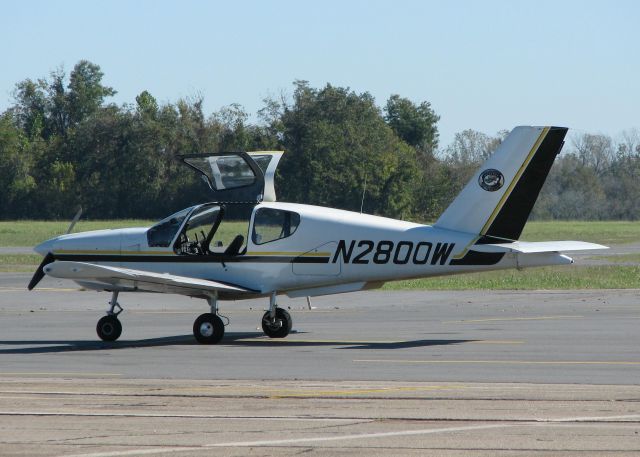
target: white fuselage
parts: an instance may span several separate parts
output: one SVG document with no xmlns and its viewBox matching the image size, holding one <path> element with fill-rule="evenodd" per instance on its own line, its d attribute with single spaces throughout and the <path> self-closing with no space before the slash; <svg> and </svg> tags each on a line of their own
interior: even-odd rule
<svg viewBox="0 0 640 457">
<path fill-rule="evenodd" d="M 61 236 L 40 244 L 36 250 L 44 255 L 49 251 L 59 260 L 68 260 L 218 281 L 250 289 L 261 295 L 275 291 L 293 296 L 310 296 L 352 291 L 379 286 L 386 281 L 484 270 L 571 263 L 571 258 L 555 253 L 520 256 L 516 254 L 481 254 L 470 252 L 479 235 L 440 229 L 431 226 L 323 207 L 288 203 L 275 202 L 256 204 L 251 218 L 245 252 L 235 255 L 181 255 L 170 247 L 150 247 L 147 236 L 148 228 L 135 228 L 87 232 Z M 290 236 L 260 244 L 252 236 L 256 212 L 260 207 L 299 214 L 299 224 Z M 83 286 L 105 290 L 104 283 L 80 282 Z"/>
</svg>

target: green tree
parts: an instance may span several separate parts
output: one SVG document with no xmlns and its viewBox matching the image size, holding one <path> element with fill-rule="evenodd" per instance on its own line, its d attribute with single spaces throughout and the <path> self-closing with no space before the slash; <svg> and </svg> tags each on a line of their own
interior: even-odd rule
<svg viewBox="0 0 640 457">
<path fill-rule="evenodd" d="M 145 90 L 139 94 L 136 98 L 136 108 L 137 112 L 140 116 L 155 119 L 157 116 L 159 107 L 156 100 L 149 92 Z"/>
<path fill-rule="evenodd" d="M 306 81 L 296 81 L 292 103 L 283 102 L 279 105 L 280 115 L 272 129 L 286 151 L 280 170 L 278 190 L 284 200 L 331 206 L 352 210 L 360 210 L 364 190 L 364 211 L 391 216 L 400 216 L 411 212 L 412 187 L 418 177 L 418 167 L 415 150 L 399 139 L 385 121 L 369 93 L 358 94 L 348 89 L 328 85 L 321 89 L 311 88 Z"/>
<path fill-rule="evenodd" d="M 438 134 L 437 123 L 440 118 L 434 111 L 429 102 L 423 102 L 417 105 L 408 99 L 395 94 L 388 99 L 385 108 L 385 121 L 401 139 L 425 156 L 431 161 L 434 152 L 438 146 Z"/>
<path fill-rule="evenodd" d="M 15 85 L 16 86 L 13 93 L 14 105 L 11 109 L 10 115 L 12 114 L 18 127 L 23 131 L 28 138 L 32 139 L 37 138 L 42 136 L 46 120 L 48 105 L 47 93 L 45 91 L 46 85 L 42 80 L 38 81 L 34 81 L 29 78 Z"/>
<path fill-rule="evenodd" d="M 102 85 L 102 79 L 104 75 L 99 66 L 86 60 L 82 60 L 74 66 L 69 78 L 68 91 L 65 97 L 66 101 L 69 120 L 71 124 L 78 124 L 95 112 L 102 106 L 105 98 L 117 94 L 113 88 Z"/>
<path fill-rule="evenodd" d="M 433 219 L 440 211 L 443 190 L 447 188 L 446 175 L 440 163 L 436 159 L 434 154 L 438 146 L 438 134 L 437 123 L 439 118 L 431 107 L 430 103 L 424 102 L 417 105 L 408 99 L 393 94 L 387 101 L 385 108 L 385 120 L 399 138 L 416 150 L 420 165 L 420 178 L 413 189 L 412 202 L 412 211 L 417 218 L 423 220 Z"/>
<path fill-rule="evenodd" d="M 11 113 L 5 113 L 0 118 L 0 189 L 0 217 L 5 218 L 18 217 L 22 216 L 20 209 L 28 207 L 28 200 L 35 188 L 35 181 L 31 173 L 31 161 L 28 153 L 30 146 L 28 139 L 19 128 L 14 125 Z"/>
</svg>

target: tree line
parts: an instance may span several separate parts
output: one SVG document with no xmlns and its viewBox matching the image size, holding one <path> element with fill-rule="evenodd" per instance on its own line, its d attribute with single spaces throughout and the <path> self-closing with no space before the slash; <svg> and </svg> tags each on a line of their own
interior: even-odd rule
<svg viewBox="0 0 640 457">
<path fill-rule="evenodd" d="M 507 132 L 491 136 L 472 130 L 459 131 L 450 145 L 439 146 L 438 117 L 428 101 L 418 103 L 394 94 L 380 107 L 370 94 L 330 85 L 315 89 L 305 81 L 294 81 L 293 95 L 267 98 L 253 122 L 241 105 L 233 104 L 207 116 L 200 96 L 161 104 L 146 90 L 138 95 L 134 103 L 117 105 L 108 101 L 117 91 L 103 84 L 101 67 L 89 61 L 79 61 L 68 75 L 59 68 L 46 77 L 16 83 L 12 105 L 0 115 L 0 219 L 68 219 L 82 205 L 88 218 L 158 218 L 190 205 L 214 198 L 197 176 L 174 158 L 178 154 L 244 150 L 286 150 L 275 181 L 279 200 L 330 206 L 393 217 L 425 221 L 434 221 L 470 178 L 477 166 L 495 150 Z M 565 146 L 565 151 L 556 161 L 532 216 L 541 219 L 636 219 L 640 218 L 640 133 L 628 130 L 618 141 L 603 135 L 582 134 Z"/>
</svg>

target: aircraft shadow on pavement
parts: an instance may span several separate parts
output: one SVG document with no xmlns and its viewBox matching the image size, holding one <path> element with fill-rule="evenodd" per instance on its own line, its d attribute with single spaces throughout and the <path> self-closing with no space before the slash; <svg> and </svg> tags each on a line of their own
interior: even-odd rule
<svg viewBox="0 0 640 457">
<path fill-rule="evenodd" d="M 121 340 L 114 342 L 106 342 L 98 340 L 12 340 L 0 341 L 0 354 L 37 354 L 82 351 L 95 351 L 170 346 L 198 346 L 192 334 L 136 340 Z M 287 347 L 334 347 L 338 345 L 338 349 L 373 349 L 384 350 L 449 345 L 473 342 L 476 340 L 448 339 L 430 339 L 399 341 L 360 341 L 356 342 L 336 340 L 306 341 L 297 341 L 293 339 L 269 339 L 261 333 L 249 333 L 229 332 L 218 346 Z M 2 348 L 2 346 L 29 346 L 27 347 L 16 347 Z"/>
<path fill-rule="evenodd" d="M 176 345 L 197 345 L 193 335 L 182 335 L 138 340 L 128 340 L 124 339 L 116 342 L 106 342 L 98 340 L 24 340 L 0 341 L 0 347 L 5 346 L 29 346 L 31 347 L 0 348 L 0 354 L 32 354 L 80 351 L 92 351 L 126 349 L 148 347 L 175 346 Z"/>
<path fill-rule="evenodd" d="M 297 340 L 293 338 L 277 339 L 270 339 L 261 334 L 253 334 L 252 337 L 231 335 L 223 340 L 222 344 L 228 344 L 236 346 L 250 346 L 257 347 L 261 346 L 278 347 L 288 346 L 289 347 L 333 347 L 338 346 L 338 349 L 376 349 L 380 350 L 389 349 L 400 349 L 422 347 L 458 344 L 473 342 L 476 340 L 448 339 L 429 339 L 398 341 L 353 341 L 336 339 L 316 340 Z"/>
</svg>

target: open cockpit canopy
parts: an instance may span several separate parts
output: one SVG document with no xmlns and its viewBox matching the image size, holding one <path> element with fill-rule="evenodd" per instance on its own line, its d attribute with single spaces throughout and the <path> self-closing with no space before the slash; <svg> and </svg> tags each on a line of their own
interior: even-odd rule
<svg viewBox="0 0 640 457">
<path fill-rule="evenodd" d="M 181 161 L 202 175 L 203 179 L 214 193 L 215 201 L 222 203 L 236 203 L 240 202 L 255 203 L 263 201 L 271 202 L 276 201 L 274 181 L 275 172 L 283 151 L 266 151 L 240 152 L 226 152 L 182 155 L 178 156 Z"/>
</svg>

